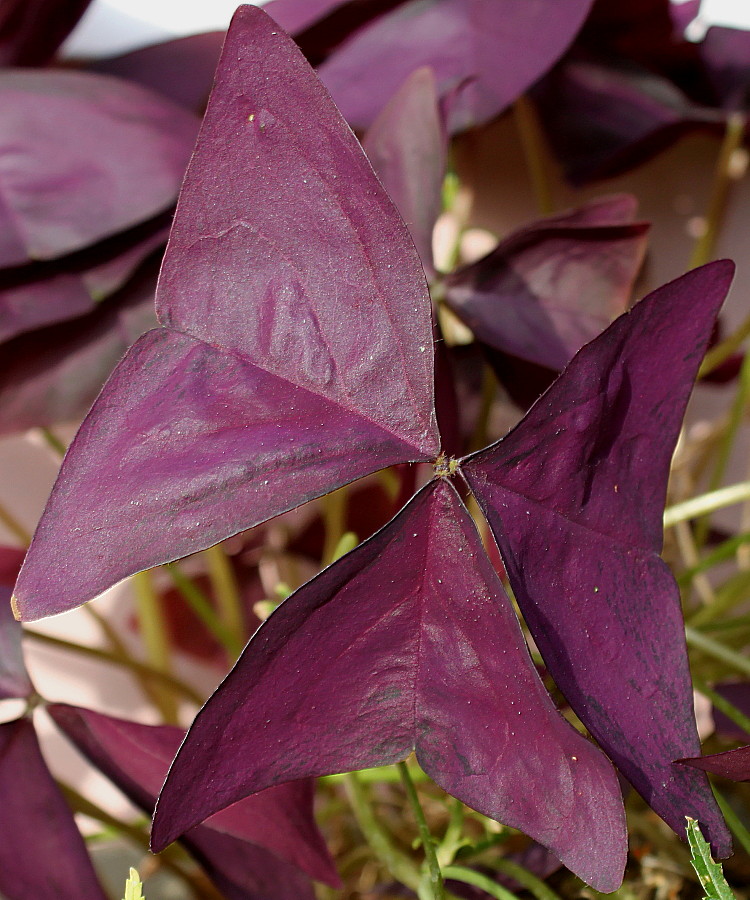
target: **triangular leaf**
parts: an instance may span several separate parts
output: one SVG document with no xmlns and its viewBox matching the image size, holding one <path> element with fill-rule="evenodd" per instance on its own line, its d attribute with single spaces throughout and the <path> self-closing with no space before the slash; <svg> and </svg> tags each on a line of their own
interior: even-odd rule
<svg viewBox="0 0 750 900">
<path fill-rule="evenodd" d="M 719 775 L 733 781 L 750 781 L 750 746 L 745 746 L 716 754 L 678 759 L 679 763 Z"/>
<path fill-rule="evenodd" d="M 69 897 L 79 900 L 107 900 L 106 895 L 99 884 L 72 814 L 56 785 L 42 757 L 32 723 L 26 718 L 0 725 L 0 784 L 2 836 L 0 843 L 0 894 L 10 900 L 58 900 Z"/>
<path fill-rule="evenodd" d="M 312 815 L 313 786 L 311 782 L 297 782 L 276 787 L 241 802 L 188 832 L 183 839 L 186 846 L 199 860 L 220 889 L 232 900 L 262 899 L 271 896 L 292 900 L 297 896 L 313 898 L 312 889 L 301 872 L 337 887 L 340 881 Z M 56 724 L 87 758 L 109 778 L 135 803 L 150 814 L 170 763 L 184 736 L 183 730 L 167 726 L 149 726 L 111 717 L 85 709 L 54 703 L 48 710 Z"/>
<path fill-rule="evenodd" d="M 281 605 L 261 627 L 230 674 L 198 716 L 173 765 L 158 805 L 152 836 L 158 848 L 207 815 L 265 787 L 291 779 L 385 764 L 404 759 L 413 749 L 426 772 L 447 791 L 487 815 L 521 829 L 546 845 L 580 876 L 605 891 L 620 884 L 625 851 L 621 795 L 610 764 L 558 714 L 535 671 L 515 617 L 465 507 L 449 483 L 437 479 L 419 493 L 393 521 L 364 544 L 332 565 Z"/>
<path fill-rule="evenodd" d="M 19 610 L 26 619 L 47 615 L 82 603 L 130 573 L 189 554 L 372 471 L 399 462 L 435 458 L 439 449 L 433 402 L 430 306 L 422 269 L 406 230 L 350 131 L 296 47 L 261 10 L 246 5 L 237 11 L 225 45 L 215 88 L 182 193 L 159 284 L 156 308 L 166 327 L 144 336 L 131 350 L 102 393 L 70 449 L 16 587 Z M 73 545 L 87 565 L 72 569 L 63 563 Z"/>
<path fill-rule="evenodd" d="M 498 540 L 514 593 L 551 674 L 587 728 L 654 809 L 681 835 L 686 814 L 696 817 L 708 831 L 719 856 L 727 856 L 731 840 L 705 778 L 672 765 L 672 759 L 699 753 L 678 588 L 659 555 L 663 537 L 662 516 L 670 461 L 691 387 L 733 272 L 733 264 L 723 260 L 694 271 L 657 290 L 581 351 L 509 436 L 462 462 L 462 469 Z"/>
</svg>

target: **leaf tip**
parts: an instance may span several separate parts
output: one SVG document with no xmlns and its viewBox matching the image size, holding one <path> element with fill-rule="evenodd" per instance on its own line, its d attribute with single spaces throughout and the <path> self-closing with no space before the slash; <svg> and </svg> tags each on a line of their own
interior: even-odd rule
<svg viewBox="0 0 750 900">
<path fill-rule="evenodd" d="M 17 597 L 15 594 L 11 596 L 10 603 L 12 613 L 16 621 L 20 622 L 22 619 Z"/>
</svg>

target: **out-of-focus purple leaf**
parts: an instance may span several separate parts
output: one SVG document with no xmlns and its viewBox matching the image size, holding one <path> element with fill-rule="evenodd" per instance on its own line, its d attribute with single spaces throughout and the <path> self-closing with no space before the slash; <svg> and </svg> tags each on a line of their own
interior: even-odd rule
<svg viewBox="0 0 750 900">
<path fill-rule="evenodd" d="M 750 105 L 750 31 L 723 27 L 710 27 L 703 41 L 698 45 L 701 58 L 712 86 L 722 107 L 733 110 L 747 110 Z"/>
<path fill-rule="evenodd" d="M 209 32 L 183 37 L 152 45 L 118 56 L 93 60 L 86 65 L 88 70 L 132 81 L 168 97 L 171 101 L 197 112 L 202 110 L 208 97 L 225 34 L 221 32 Z"/>
<path fill-rule="evenodd" d="M 340 7 L 350 3 L 350 0 L 270 0 L 265 6 L 265 11 L 288 33 L 294 35 L 306 29 Z"/>
<path fill-rule="evenodd" d="M 318 72 L 352 127 L 366 129 L 412 70 L 425 66 L 433 67 L 441 96 L 465 82 L 466 86 L 452 107 L 451 132 L 482 124 L 500 113 L 553 65 L 571 43 L 589 11 L 592 0 L 569 0 L 564 5 L 554 0 L 526 0 L 522 3 L 493 0 L 409 0 L 359 29 L 322 64 Z"/>
<path fill-rule="evenodd" d="M 620 788 L 609 764 L 593 746 L 574 731 L 553 706 L 530 659 L 517 620 L 481 544 L 476 528 L 454 489 L 444 479 L 435 479 L 385 528 L 323 572 L 283 603 L 259 629 L 233 670 L 196 719 L 172 767 L 157 808 L 151 842 L 159 848 L 209 814 L 253 792 L 287 780 L 396 762 L 415 750 L 421 766 L 445 790 L 488 816 L 520 829 L 546 845 L 588 883 L 612 891 L 621 881 L 625 850 Z"/>
<path fill-rule="evenodd" d="M 156 270 L 148 268 L 133 279 L 123 290 L 86 316 L 24 334 L 2 345 L 3 364 L 0 370 L 0 435 L 10 434 L 36 427 L 46 427 L 63 422 L 78 422 L 84 416 L 109 376 L 134 340 L 157 324 L 154 308 Z"/>
<path fill-rule="evenodd" d="M 132 348 L 89 414 L 67 456 L 18 582 L 17 599 L 22 616 L 33 619 L 80 604 L 129 574 L 189 554 L 382 467 L 399 462 L 434 459 L 440 450 L 434 412 L 430 307 L 423 270 L 405 228 L 350 131 L 297 48 L 260 9 L 246 5 L 235 14 L 198 144 L 186 177 L 157 291 L 157 310 L 165 328 L 148 333 Z M 72 546 L 86 565 L 66 566 Z"/>
<path fill-rule="evenodd" d="M 0 724 L 0 782 L 2 837 L 0 841 L 0 893 L 9 900 L 58 900 L 68 897 L 84 900 L 108 900 L 99 884 L 72 814 L 50 774 L 42 757 L 31 721 L 23 718 L 7 724 Z"/>
<path fill-rule="evenodd" d="M 91 0 L 4 0 L 0 6 L 0 67 L 21 66 L 41 66 L 49 60 L 83 14 Z"/>
<path fill-rule="evenodd" d="M 746 716 L 750 717 L 750 682 L 728 682 L 714 685 L 714 690 Z M 711 711 L 716 731 L 723 736 L 741 740 L 748 740 L 750 734 L 714 706 Z"/>
<path fill-rule="evenodd" d="M 29 697 L 34 690 L 24 663 L 21 645 L 21 626 L 13 617 L 10 604 L 13 587 L 24 556 L 24 551 L 9 547 L 0 547 L 0 700 L 17 698 L 22 699 Z"/>
<path fill-rule="evenodd" d="M 302 874 L 338 887 L 340 882 L 332 860 L 313 818 L 313 781 L 301 781 L 275 787 L 242 801 L 189 831 L 183 838 L 185 845 L 200 861 L 222 892 L 232 900 L 263 900 L 270 896 L 284 900 L 314 897 L 310 884 Z M 80 751 L 136 804 L 150 814 L 170 764 L 184 736 L 184 731 L 170 726 L 149 726 L 111 717 L 85 709 L 62 704 L 48 706 L 48 712 L 58 726 Z"/>
<path fill-rule="evenodd" d="M 534 89 L 534 96 L 541 106 L 541 119 L 554 150 L 564 166 L 566 175 L 573 183 L 578 184 L 619 174 L 647 160 L 689 131 L 700 129 L 721 133 L 724 129 L 724 114 L 695 104 L 668 80 L 644 70 L 601 65 L 583 60 L 571 60 L 560 66 Z"/>
<path fill-rule="evenodd" d="M 581 720 L 634 786 L 676 832 L 682 833 L 686 814 L 698 819 L 710 836 L 716 853 L 723 858 L 730 852 L 731 840 L 706 780 L 697 773 L 671 765 L 674 759 L 699 753 L 679 594 L 673 577 L 659 556 L 663 538 L 662 514 L 670 462 L 687 400 L 717 313 L 729 287 L 734 266 L 726 260 L 693 271 L 652 293 L 580 352 L 517 427 L 501 441 L 467 459 L 461 466 L 498 540 L 513 590 L 550 673 Z"/>
<path fill-rule="evenodd" d="M 715 774 L 734 781 L 750 781 L 750 745 L 712 755 L 678 759 L 676 762 L 698 769 Z"/>
<path fill-rule="evenodd" d="M 447 133 L 441 118 L 434 72 L 426 67 L 414 71 L 383 109 L 366 134 L 362 145 L 373 167 L 407 225 L 428 275 L 433 275 L 432 232 L 441 209 L 442 189 L 447 157 Z"/>
<path fill-rule="evenodd" d="M 129 82 L 90 73 L 55 70 L 17 70 L 0 72 L 0 102 L 4 111 L 0 124 L 0 267 L 19 265 L 29 261 L 53 259 L 82 248 L 161 213 L 174 202 L 188 161 L 198 125 L 196 117 L 156 94 Z"/>
<path fill-rule="evenodd" d="M 85 259 L 33 264 L 21 270 L 0 270 L 0 342 L 4 342 L 21 334 L 59 322 L 81 317 L 95 309 L 98 303 L 123 287 L 139 266 L 157 249 L 165 245 L 169 230 L 163 226 L 154 229 L 128 243 L 125 249 L 103 254 L 105 258 L 93 265 L 87 262 L 89 253 L 80 254 Z M 24 269 L 30 270 L 27 276 Z"/>
<path fill-rule="evenodd" d="M 559 372 L 581 346 L 596 337 L 614 318 L 626 309 L 634 282 L 645 254 L 647 223 L 634 223 L 635 199 L 625 194 L 592 202 L 572 212 L 545 219 L 512 234 L 487 256 L 445 278 L 447 301 L 484 344 Z"/>
</svg>

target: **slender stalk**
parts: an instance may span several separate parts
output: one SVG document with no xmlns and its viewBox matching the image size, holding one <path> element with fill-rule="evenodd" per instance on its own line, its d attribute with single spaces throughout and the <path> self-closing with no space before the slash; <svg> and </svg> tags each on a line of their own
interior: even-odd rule
<svg viewBox="0 0 750 900">
<path fill-rule="evenodd" d="M 39 431 L 46 444 L 54 453 L 62 459 L 67 451 L 66 445 L 49 428 L 41 427 Z"/>
<path fill-rule="evenodd" d="M 7 508 L 0 504 L 0 523 L 18 539 L 25 547 L 29 545 L 31 541 L 31 534 Z"/>
<path fill-rule="evenodd" d="M 422 881 L 421 873 L 412 860 L 395 846 L 387 833 L 376 819 L 367 795 L 355 772 L 349 773 L 344 781 L 347 794 L 357 822 L 372 851 L 393 878 L 417 892 Z"/>
<path fill-rule="evenodd" d="M 443 877 L 437 857 L 435 843 L 426 820 L 415 786 L 408 768 L 404 761 L 397 764 L 406 793 L 416 819 L 425 855 L 433 900 L 445 900 Z"/>
<path fill-rule="evenodd" d="M 750 853 L 750 833 L 735 812 L 725 797 L 712 785 L 714 794 L 721 811 L 730 829 L 741 845 L 746 853 Z"/>
<path fill-rule="evenodd" d="M 699 561 L 699 556 L 693 532 L 688 521 L 682 521 L 675 524 L 675 533 L 677 540 L 678 548 L 684 564 L 690 567 L 695 567 Z M 699 595 L 704 605 L 712 605 L 715 601 L 715 593 L 709 579 L 704 575 L 697 573 L 691 581 L 692 585 Z"/>
<path fill-rule="evenodd" d="M 741 570 L 733 575 L 721 588 L 717 593 L 712 603 L 701 608 L 688 620 L 691 627 L 701 627 L 714 620 L 723 614 L 730 611 L 736 605 L 746 600 L 750 583 L 750 572 L 746 570 Z"/>
<path fill-rule="evenodd" d="M 479 888 L 498 900 L 517 900 L 516 896 L 510 891 L 487 876 L 474 870 L 459 866 L 449 866 L 444 869 L 443 873 L 446 879 L 450 879 L 462 882 Z"/>
<path fill-rule="evenodd" d="M 553 196 L 549 176 L 549 164 L 544 140 L 536 111 L 531 101 L 524 95 L 517 99 L 513 107 L 513 112 L 537 206 L 541 215 L 548 215 L 554 212 Z"/>
<path fill-rule="evenodd" d="M 539 900 L 561 900 L 560 896 L 543 881 L 523 866 L 510 859 L 502 857 L 486 861 L 486 864 L 496 870 L 512 877 Z"/>
<path fill-rule="evenodd" d="M 167 571 L 181 595 L 191 609 L 226 652 L 229 659 L 233 661 L 239 656 L 243 647 L 242 637 L 231 631 L 218 616 L 209 599 L 196 583 L 182 572 L 176 564 L 170 563 L 162 567 Z"/>
<path fill-rule="evenodd" d="M 696 243 L 690 258 L 689 267 L 694 268 L 710 261 L 713 257 L 715 246 L 719 233 L 731 184 L 738 178 L 735 165 L 735 155 L 743 141 L 746 125 L 746 119 L 743 113 L 735 112 L 729 115 L 722 143 L 717 160 L 707 208 L 705 230 Z"/>
<path fill-rule="evenodd" d="M 132 583 L 134 591 L 140 631 L 144 644 L 148 661 L 153 668 L 166 673 L 170 673 L 172 652 L 168 636 L 166 622 L 161 604 L 153 584 L 153 576 L 149 570 L 132 575 Z M 171 692 L 159 690 L 157 697 L 157 704 L 165 722 L 176 725 L 178 719 L 175 699 Z"/>
<path fill-rule="evenodd" d="M 688 625 L 685 628 L 686 638 L 688 645 L 723 663 L 733 670 L 750 676 L 750 659 L 728 648 L 721 643 Z"/>
<path fill-rule="evenodd" d="M 485 364 L 483 369 L 482 392 L 480 409 L 472 436 L 470 440 L 469 449 L 470 453 L 485 447 L 489 442 L 489 420 L 497 393 L 498 383 L 489 365 Z"/>
<path fill-rule="evenodd" d="M 235 645 L 238 649 L 234 657 L 238 656 L 245 642 L 245 621 L 241 593 L 229 559 L 222 545 L 218 544 L 202 552 L 206 563 L 214 597 L 217 603 L 218 615 L 225 628 L 236 637 Z"/>
<path fill-rule="evenodd" d="M 465 816 L 463 803 L 455 799 L 451 802 L 449 823 L 436 851 L 439 865 L 443 867 L 452 864 L 459 849 L 464 845 L 463 830 Z"/>
<path fill-rule="evenodd" d="M 201 706 L 205 699 L 194 689 L 174 676 L 144 663 L 100 648 L 87 646 L 49 635 L 24 627 L 23 635 L 37 642 L 99 660 L 114 665 L 129 669 L 135 674 L 148 680 L 159 682 L 173 692 L 181 695 L 186 699 L 197 706 Z"/>
<path fill-rule="evenodd" d="M 689 520 L 744 501 L 750 499 L 750 481 L 745 481 L 726 487 L 674 504 L 666 509 L 664 513 L 664 527 L 669 528 L 681 521 Z"/>
<path fill-rule="evenodd" d="M 746 532 L 724 542 L 689 568 L 678 575 L 676 579 L 681 588 L 689 583 L 696 574 L 700 574 L 731 557 L 742 547 L 750 542 L 750 532 Z"/>
<path fill-rule="evenodd" d="M 710 687 L 698 676 L 693 674 L 693 683 L 696 690 L 701 694 L 711 701 L 714 706 L 722 712 L 739 727 L 750 734 L 750 719 L 746 716 L 733 704 Z"/>
<path fill-rule="evenodd" d="M 698 377 L 703 378 L 721 365 L 741 348 L 742 344 L 750 335 L 750 317 L 749 315 L 731 335 L 708 351 L 699 370 Z"/>
<path fill-rule="evenodd" d="M 343 487 L 325 496 L 322 501 L 325 532 L 324 547 L 322 561 L 324 567 L 331 564 L 335 558 L 335 551 L 341 539 L 346 532 L 347 488 Z"/>
</svg>

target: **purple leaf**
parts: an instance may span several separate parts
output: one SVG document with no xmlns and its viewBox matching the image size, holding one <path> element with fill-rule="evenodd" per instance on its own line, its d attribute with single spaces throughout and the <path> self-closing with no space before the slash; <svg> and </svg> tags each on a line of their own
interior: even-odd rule
<svg viewBox="0 0 750 900">
<path fill-rule="evenodd" d="M 319 21 L 338 8 L 348 4 L 351 0 L 270 0 L 265 6 L 265 10 L 287 33 L 295 35 Z"/>
<path fill-rule="evenodd" d="M 131 343 L 142 334 L 157 325 L 154 307 L 156 271 L 148 267 L 128 284 L 123 290 L 86 316 L 27 333 L 2 345 L 3 365 L 0 371 L 0 435 L 15 433 L 34 427 L 45 427 L 64 422 L 76 422 L 81 420 Z"/>
<path fill-rule="evenodd" d="M 184 839 L 185 846 L 196 856 L 223 893 L 232 900 L 263 900 L 270 896 L 284 900 L 314 897 L 311 887 L 303 874 L 339 888 L 340 882 L 327 848 L 313 818 L 312 807 L 314 787 L 312 780 L 275 787 L 235 805 L 188 832 Z M 149 726 L 111 717 L 82 708 L 54 703 L 47 709 L 55 723 L 86 757 L 124 792 L 136 804 L 150 814 L 170 763 L 184 736 L 184 731 L 170 726 Z"/>
<path fill-rule="evenodd" d="M 613 770 L 601 754 L 570 727 L 553 706 L 530 659 L 517 620 L 481 544 L 476 528 L 454 489 L 443 479 L 435 479 L 386 527 L 292 595 L 259 629 L 233 670 L 196 719 L 172 767 L 158 806 L 151 840 L 158 849 L 209 814 L 253 792 L 287 780 L 397 762 L 414 750 L 423 769 L 443 788 L 480 812 L 520 829 L 546 845 L 585 880 L 607 892 L 620 883 L 626 850 L 621 795 Z"/>
<path fill-rule="evenodd" d="M 676 762 L 715 774 L 733 781 L 750 781 L 750 746 L 745 746 L 716 754 L 700 757 L 685 758 L 676 760 Z"/>
<path fill-rule="evenodd" d="M 91 0 L 4 0 L 0 9 L 0 66 L 39 66 L 47 63 L 88 7 Z"/>
<path fill-rule="evenodd" d="M 82 248 L 161 213 L 174 202 L 195 137 L 197 121 L 190 113 L 135 85 L 104 76 L 60 70 L 20 71 L 0 72 L 0 99 L 4 112 L 0 128 L 1 178 L 0 197 L 0 267 L 55 258 Z"/>
<path fill-rule="evenodd" d="M 2 839 L 0 843 L 0 893 L 9 900 L 57 900 L 68 897 L 84 900 L 108 900 L 98 882 L 72 814 L 59 791 L 43 760 L 32 724 L 24 718 L 7 724 L 0 724 L 0 795 L 2 799 Z"/>
<path fill-rule="evenodd" d="M 694 271 L 652 293 L 580 352 L 516 428 L 501 441 L 467 459 L 461 467 L 496 535 L 516 598 L 552 676 L 586 727 L 651 806 L 680 834 L 686 814 L 695 817 L 708 832 L 719 857 L 730 853 L 730 839 L 705 777 L 672 765 L 672 759 L 699 754 L 679 595 L 674 579 L 659 555 L 662 544 L 662 515 L 670 462 L 687 399 L 716 316 L 731 281 L 733 264 L 722 260 Z"/>
<path fill-rule="evenodd" d="M 714 690 L 746 716 L 750 716 L 750 681 L 720 683 L 713 686 Z M 748 740 L 750 734 L 722 712 L 717 707 L 712 706 L 712 715 L 716 731 L 722 736 L 738 740 Z"/>
<path fill-rule="evenodd" d="M 91 253 L 77 254 L 86 258 L 81 260 L 68 258 L 64 261 L 34 264 L 21 269 L 0 271 L 0 341 L 4 342 L 26 332 L 56 323 L 80 317 L 94 310 L 99 303 L 121 288 L 151 254 L 166 243 L 168 229 L 158 226 L 147 229 L 144 236 L 138 228 L 138 236 L 129 240 L 123 249 L 120 240 L 115 240 L 116 249 L 102 252 L 102 258 L 94 264 L 88 259 Z"/>
<path fill-rule="evenodd" d="M 179 38 L 152 45 L 118 56 L 94 60 L 86 65 L 89 70 L 135 82 L 167 97 L 175 103 L 197 112 L 202 111 L 209 94 L 224 38 L 224 32 L 208 32 Z"/>
<path fill-rule="evenodd" d="M 446 165 L 448 140 L 440 112 L 434 74 L 430 68 L 421 68 L 411 74 L 375 120 L 365 136 L 362 146 L 381 181 L 406 223 L 428 275 L 434 274 L 432 255 L 432 232 L 441 209 L 442 188 Z"/>
<path fill-rule="evenodd" d="M 33 619 L 80 604 L 129 574 L 194 552 L 377 469 L 399 462 L 433 459 L 440 451 L 433 406 L 432 340 L 429 299 L 420 262 L 403 225 L 351 133 L 296 47 L 261 10 L 247 5 L 235 14 L 204 124 L 186 178 L 159 283 L 156 309 L 166 327 L 141 337 L 112 377 L 70 448 L 15 591 L 22 616 Z M 66 563 L 72 545 L 87 564 L 72 570 Z"/>
<path fill-rule="evenodd" d="M 614 318 L 625 310 L 646 249 L 646 223 L 633 223 L 635 200 L 627 194 L 592 202 L 575 211 L 542 220 L 512 234 L 486 257 L 446 277 L 446 300 L 484 344 L 547 368 L 561 370 L 582 345 L 597 336 Z"/>
<path fill-rule="evenodd" d="M 693 103 L 668 80 L 644 70 L 600 65 L 585 61 L 571 60 L 559 67 L 535 89 L 534 97 L 540 103 L 541 119 L 553 148 L 564 166 L 567 177 L 574 185 L 618 175 L 649 159 L 686 133 L 699 129 L 721 134 L 724 130 L 724 114 Z"/>
<path fill-rule="evenodd" d="M 15 621 L 11 610 L 10 601 L 13 587 L 24 556 L 24 551 L 9 547 L 0 547 L 0 700 L 9 699 L 24 699 L 29 697 L 34 690 L 24 663 L 21 645 L 22 630 L 20 624 Z"/>
<path fill-rule="evenodd" d="M 521 4 L 504 0 L 409 0 L 359 29 L 326 60 L 318 71 L 351 126 L 366 129 L 412 70 L 425 66 L 433 67 L 441 96 L 466 83 L 452 108 L 451 131 L 461 130 L 481 124 L 498 115 L 551 67 L 569 46 L 589 11 L 592 0 L 569 0 L 564 5 L 554 0 L 527 0 Z"/>
</svg>

